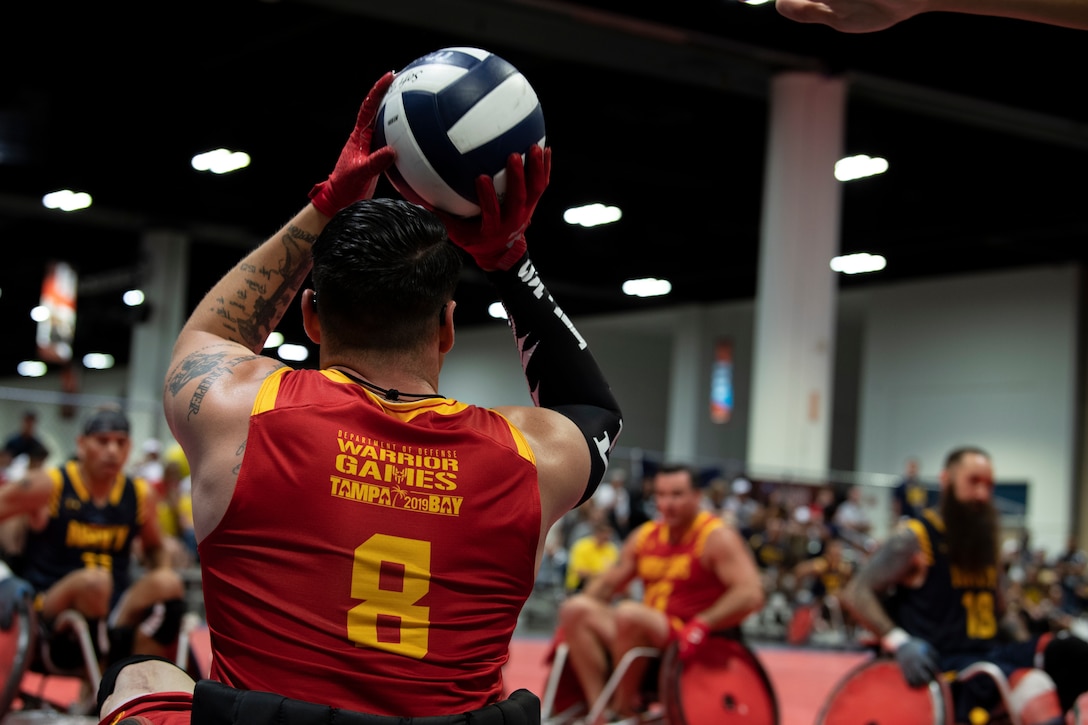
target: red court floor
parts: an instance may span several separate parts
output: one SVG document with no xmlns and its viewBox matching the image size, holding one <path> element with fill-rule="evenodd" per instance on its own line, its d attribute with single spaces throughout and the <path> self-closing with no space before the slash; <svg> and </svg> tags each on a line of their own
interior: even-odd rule
<svg viewBox="0 0 1088 725">
<path fill-rule="evenodd" d="M 780 713 L 780 725 L 813 725 L 820 708 L 830 690 L 844 673 L 867 657 L 865 653 L 790 647 L 776 645 L 758 646 L 754 649 L 774 685 Z M 542 696 L 549 666 L 545 660 L 551 640 L 545 635 L 523 635 L 515 637 L 505 675 L 508 691 L 524 687 Z M 9 714 L 0 725 L 18 725 L 31 722 L 46 725 L 65 723 L 97 723 L 96 719 L 67 717 L 60 715 L 50 717 L 40 713 Z M 53 677 L 45 685 L 52 700 L 68 703 L 78 697 L 79 681 Z M 201 627 L 192 634 L 193 653 L 200 670 L 206 674 L 211 661 L 206 628 Z M 27 674 L 31 682 L 37 683 L 36 675 Z"/>
</svg>

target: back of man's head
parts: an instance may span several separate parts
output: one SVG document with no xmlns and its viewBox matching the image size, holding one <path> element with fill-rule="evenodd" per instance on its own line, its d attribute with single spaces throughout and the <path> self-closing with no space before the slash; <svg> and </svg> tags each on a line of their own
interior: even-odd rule
<svg viewBox="0 0 1088 725">
<path fill-rule="evenodd" d="M 439 321 L 444 305 L 453 297 L 462 265 L 460 251 L 448 240 L 445 228 L 437 216 L 418 206 L 402 200 L 378 198 L 356 202 L 334 216 L 312 246 L 315 302 L 323 333 L 328 342 L 354 347 L 390 350 L 408 350 L 418 345 L 422 336 Z"/>
</svg>

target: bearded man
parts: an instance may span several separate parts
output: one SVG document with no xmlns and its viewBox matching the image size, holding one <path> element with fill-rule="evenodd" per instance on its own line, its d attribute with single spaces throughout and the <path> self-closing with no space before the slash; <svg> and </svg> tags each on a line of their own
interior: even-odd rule
<svg viewBox="0 0 1088 725">
<path fill-rule="evenodd" d="M 920 687 L 944 673 L 956 673 L 979 661 L 997 664 L 1012 685 L 1012 702 L 1004 704 L 1018 711 L 1025 725 L 1059 722 L 1080 694 L 1088 689 L 1088 642 L 1069 636 L 1014 637 L 1004 625 L 1005 605 L 1003 573 L 999 565 L 1000 530 L 998 513 L 993 501 L 994 474 L 991 456 L 979 447 L 967 446 L 950 451 L 940 474 L 940 508 L 923 510 L 917 517 L 905 518 L 845 587 L 840 601 L 865 626 L 880 637 L 882 651 L 894 656 L 909 686 Z M 968 722 L 971 709 L 994 710 L 1001 696 L 991 678 L 979 677 L 952 686 L 957 722 Z"/>
</svg>

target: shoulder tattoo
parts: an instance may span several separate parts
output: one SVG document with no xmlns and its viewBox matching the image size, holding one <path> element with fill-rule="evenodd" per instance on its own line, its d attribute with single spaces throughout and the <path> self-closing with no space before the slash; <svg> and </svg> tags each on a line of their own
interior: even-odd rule
<svg viewBox="0 0 1088 725">
<path fill-rule="evenodd" d="M 222 377 L 232 373 L 232 368 L 242 363 L 265 358 L 260 355 L 231 355 L 225 350 L 217 350 L 213 347 L 196 351 L 183 358 L 170 373 L 166 383 L 166 389 L 172 397 L 176 397 L 182 389 L 194 380 L 200 380 L 189 403 L 188 418 L 197 413 L 204 397 L 213 384 Z M 277 368 L 286 366 L 276 360 Z"/>
</svg>

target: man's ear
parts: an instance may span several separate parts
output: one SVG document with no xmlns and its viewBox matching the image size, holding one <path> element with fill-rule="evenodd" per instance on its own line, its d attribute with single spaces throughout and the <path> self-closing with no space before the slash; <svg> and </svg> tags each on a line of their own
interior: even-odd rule
<svg viewBox="0 0 1088 725">
<path fill-rule="evenodd" d="M 454 310 L 456 306 L 456 302 L 452 300 L 442 306 L 441 316 L 439 322 L 439 338 L 440 352 L 443 354 L 448 353 L 453 346 L 455 337 L 453 320 Z"/>
<path fill-rule="evenodd" d="M 314 343 L 320 345 L 321 343 L 321 330 L 319 318 L 317 312 L 317 297 L 316 292 L 312 289 L 305 289 L 302 294 L 301 303 L 304 329 L 309 339 Z"/>
</svg>

